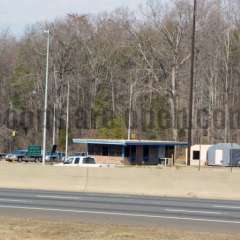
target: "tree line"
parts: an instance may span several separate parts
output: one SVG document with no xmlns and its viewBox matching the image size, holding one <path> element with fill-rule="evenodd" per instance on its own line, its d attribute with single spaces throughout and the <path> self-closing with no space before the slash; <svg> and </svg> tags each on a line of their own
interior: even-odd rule
<svg viewBox="0 0 240 240">
<path fill-rule="evenodd" d="M 7 30 L 0 32 L 0 95 L 1 135 L 5 135 L 4 141 L 11 140 L 6 134 L 6 128 L 9 132 L 17 130 L 17 144 L 30 143 L 41 143 L 46 59 L 46 36 L 43 30 L 49 29 L 51 34 L 50 38 L 48 116 L 48 140 L 50 145 L 52 139 L 53 126 L 56 126 L 55 138 L 59 145 L 64 145 L 66 113 L 67 83 L 70 82 L 70 137 L 127 138 L 129 123 L 131 127 L 131 138 L 187 141 L 187 125 L 189 96 L 193 0 L 156 1 L 147 1 L 136 13 L 123 8 L 93 16 L 89 15 L 69 14 L 65 17 L 51 22 L 43 22 L 28 26 L 21 38 L 16 38 Z M 240 142 L 240 96 L 240 4 L 238 0 L 200 0 L 197 5 L 195 78 L 194 83 L 194 120 L 193 143 Z"/>
</svg>

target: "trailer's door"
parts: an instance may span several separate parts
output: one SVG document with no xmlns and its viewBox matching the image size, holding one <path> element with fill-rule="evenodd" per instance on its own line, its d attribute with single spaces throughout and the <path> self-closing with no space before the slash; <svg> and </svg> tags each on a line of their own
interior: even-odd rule
<svg viewBox="0 0 240 240">
<path fill-rule="evenodd" d="M 218 150 L 220 149 L 216 150 L 215 155 L 215 164 L 218 165 L 222 165 L 223 163 L 223 150 Z"/>
</svg>

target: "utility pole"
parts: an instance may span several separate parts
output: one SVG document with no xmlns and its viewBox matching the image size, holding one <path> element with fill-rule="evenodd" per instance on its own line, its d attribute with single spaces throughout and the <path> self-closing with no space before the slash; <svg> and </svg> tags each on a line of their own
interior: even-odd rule
<svg viewBox="0 0 240 240">
<path fill-rule="evenodd" d="M 46 71 L 45 88 L 45 93 L 44 104 L 44 108 L 43 131 L 43 148 L 42 161 L 43 165 L 45 165 L 46 149 L 46 140 L 47 116 L 47 110 L 48 90 L 48 86 L 49 64 L 49 54 L 50 36 L 50 31 L 48 30 L 43 32 L 47 33 L 47 48 L 46 65 Z"/>
<path fill-rule="evenodd" d="M 67 92 L 67 109 L 66 124 L 66 138 L 65 153 L 65 159 L 69 158 L 68 157 L 68 137 L 69 133 L 68 135 L 69 129 L 69 102 L 70 88 L 70 84 L 68 79 Z"/>
<path fill-rule="evenodd" d="M 192 36 L 192 40 L 191 59 L 190 80 L 190 85 L 189 104 L 189 115 L 188 134 L 188 145 L 187 162 L 188 167 L 190 164 L 191 149 L 192 141 L 192 126 L 193 108 L 193 95 L 194 77 L 194 72 L 195 54 L 195 43 L 196 25 L 196 16 L 197 4 L 197 0 L 192 0 L 194 1 L 193 10 L 193 17 Z"/>
<path fill-rule="evenodd" d="M 132 115 L 132 100 L 133 88 L 133 84 L 131 84 L 130 87 L 130 91 L 129 106 L 129 113 L 128 128 L 128 140 L 131 140 L 131 132 L 132 118 L 131 113 Z"/>
<path fill-rule="evenodd" d="M 53 137 L 52 135 L 53 139 L 52 141 L 54 142 L 52 143 L 53 145 L 54 146 L 56 142 L 55 138 L 56 132 L 56 107 L 54 102 L 53 111 Z"/>
</svg>

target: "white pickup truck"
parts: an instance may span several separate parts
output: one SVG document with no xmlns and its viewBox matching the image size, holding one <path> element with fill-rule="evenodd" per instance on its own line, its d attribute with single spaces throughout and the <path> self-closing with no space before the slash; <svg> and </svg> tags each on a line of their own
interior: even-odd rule
<svg viewBox="0 0 240 240">
<path fill-rule="evenodd" d="M 55 166 L 59 166 L 76 167 L 85 167 L 98 168 L 96 167 L 103 168 L 109 168 L 114 166 L 110 164 L 97 164 L 94 158 L 89 156 L 71 156 L 67 158 L 63 163 L 55 164 Z"/>
</svg>

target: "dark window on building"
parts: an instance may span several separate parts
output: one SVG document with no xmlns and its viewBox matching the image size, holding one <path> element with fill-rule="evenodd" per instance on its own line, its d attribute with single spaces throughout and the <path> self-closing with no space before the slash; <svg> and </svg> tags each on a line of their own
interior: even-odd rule
<svg viewBox="0 0 240 240">
<path fill-rule="evenodd" d="M 101 145 L 89 144 L 88 145 L 88 154 L 93 155 L 102 155 L 102 149 Z"/>
<path fill-rule="evenodd" d="M 102 145 L 94 145 L 95 156 L 96 155 L 102 155 Z"/>
<path fill-rule="evenodd" d="M 108 146 L 103 146 L 102 149 L 102 155 L 104 156 L 108 156 L 109 154 L 109 150 Z"/>
<path fill-rule="evenodd" d="M 200 151 L 193 151 L 193 160 L 200 160 Z"/>
<path fill-rule="evenodd" d="M 88 144 L 88 151 L 89 155 L 109 156 L 122 156 L 122 152 L 123 148 L 122 146 L 109 145 L 95 144 Z"/>
<path fill-rule="evenodd" d="M 125 148 L 125 157 L 129 157 L 130 149 L 129 145 L 128 147 L 127 145 Z"/>
<path fill-rule="evenodd" d="M 122 148 L 124 147 L 120 146 L 110 145 L 109 148 L 109 156 L 122 156 Z"/>
<path fill-rule="evenodd" d="M 143 158 L 146 163 L 149 159 L 149 146 L 144 146 L 143 149 Z"/>
</svg>

